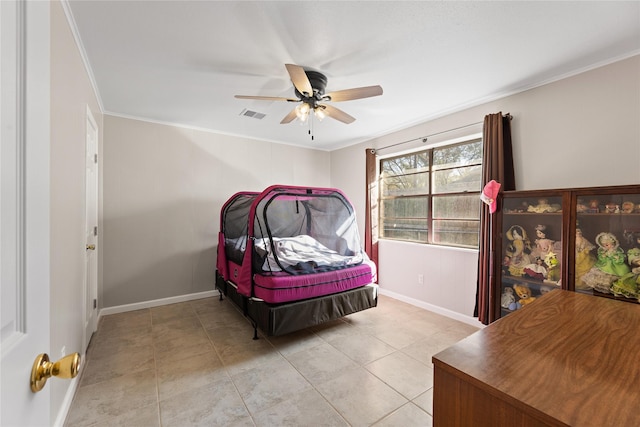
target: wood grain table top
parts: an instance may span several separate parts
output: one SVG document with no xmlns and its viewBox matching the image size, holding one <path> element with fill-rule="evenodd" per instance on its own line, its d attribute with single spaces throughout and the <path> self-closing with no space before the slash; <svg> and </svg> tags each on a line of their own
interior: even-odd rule
<svg viewBox="0 0 640 427">
<path fill-rule="evenodd" d="M 628 303 L 561 290 L 556 290 L 515 312 L 497 321 L 433 357 L 434 367 L 453 373 L 487 392 L 516 406 L 542 414 L 567 425 L 578 426 L 640 426 L 640 305 Z"/>
</svg>

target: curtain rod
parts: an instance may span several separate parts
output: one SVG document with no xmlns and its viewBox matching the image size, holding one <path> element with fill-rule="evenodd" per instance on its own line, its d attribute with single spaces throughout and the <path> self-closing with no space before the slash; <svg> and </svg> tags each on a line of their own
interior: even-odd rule
<svg viewBox="0 0 640 427">
<path fill-rule="evenodd" d="M 428 138 L 439 135 L 451 132 L 480 124 L 483 124 L 483 121 L 479 122 L 473 123 L 451 129 L 412 139 L 378 148 L 377 149 L 373 148 L 371 149 L 373 153 L 377 153 L 378 151 L 412 142 L 419 140 L 422 140 L 423 143 L 427 142 Z M 509 113 L 503 116 L 512 120 L 513 116 Z"/>
</svg>

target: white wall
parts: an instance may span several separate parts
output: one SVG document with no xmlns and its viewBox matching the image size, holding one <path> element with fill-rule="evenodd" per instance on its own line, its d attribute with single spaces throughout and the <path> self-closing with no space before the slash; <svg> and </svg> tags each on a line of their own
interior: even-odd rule
<svg viewBox="0 0 640 427">
<path fill-rule="evenodd" d="M 511 113 L 515 118 L 511 121 L 517 189 L 522 190 L 632 184 L 640 184 L 640 55 L 631 58 L 449 115 L 364 143 L 331 152 L 331 185 L 345 190 L 354 204 L 359 215 L 360 229 L 364 230 L 364 201 L 365 147 L 378 148 L 462 127 L 458 130 L 428 138 L 427 144 L 419 141 L 380 151 L 381 156 L 418 147 L 428 147 L 449 139 L 481 132 L 484 115 L 498 112 Z M 382 291 L 424 307 L 430 308 L 472 323 L 476 289 L 477 252 L 382 240 L 379 246 L 379 281 Z M 424 274 L 424 284 L 418 284 L 418 274 Z"/>
<path fill-rule="evenodd" d="M 51 231 L 50 242 L 51 252 L 50 273 L 51 277 L 50 288 L 51 344 L 49 349 L 45 349 L 54 361 L 60 358 L 62 348 L 66 348 L 66 353 L 82 352 L 83 322 L 83 301 L 85 249 L 85 136 L 86 108 L 90 108 L 99 128 L 102 129 L 102 114 L 60 2 L 50 2 L 51 41 L 51 127 L 50 188 L 51 194 L 50 224 Z M 46 385 L 51 388 L 51 420 L 55 419 L 70 386 L 71 381 L 51 381 Z"/>
<path fill-rule="evenodd" d="M 104 183 L 103 285 L 100 291 L 102 307 L 112 307 L 213 290 L 220 206 L 237 191 L 260 191 L 273 184 L 328 186 L 330 181 L 329 153 L 325 152 L 223 135 L 204 131 L 113 116 L 104 115 Z"/>
</svg>

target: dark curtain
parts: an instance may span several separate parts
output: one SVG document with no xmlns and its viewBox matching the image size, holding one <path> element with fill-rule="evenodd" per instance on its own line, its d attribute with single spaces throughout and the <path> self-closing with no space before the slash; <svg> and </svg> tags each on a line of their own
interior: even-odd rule
<svg viewBox="0 0 640 427">
<path fill-rule="evenodd" d="M 510 125 L 511 115 L 504 116 L 500 113 L 485 115 L 483 129 L 483 174 L 482 187 L 492 180 L 496 181 L 501 184 L 500 192 L 511 190 L 515 190 L 515 182 Z M 482 203 L 480 219 L 479 254 L 476 305 L 474 315 L 484 324 L 488 324 L 496 320 L 495 310 L 496 298 L 496 280 L 495 239 L 500 237 L 496 235 L 496 216 L 489 213 L 489 206 Z M 502 204 L 498 203 L 498 211 Z"/>
<path fill-rule="evenodd" d="M 375 264 L 378 270 L 379 275 L 378 252 L 378 188 L 376 172 L 377 166 L 377 159 L 374 148 L 373 149 L 366 149 L 366 186 L 365 225 L 365 251 L 369 257 Z"/>
</svg>

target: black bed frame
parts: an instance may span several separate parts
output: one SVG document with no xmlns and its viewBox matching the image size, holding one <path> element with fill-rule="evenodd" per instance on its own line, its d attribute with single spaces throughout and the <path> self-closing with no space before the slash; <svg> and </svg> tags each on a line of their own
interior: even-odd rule
<svg viewBox="0 0 640 427">
<path fill-rule="evenodd" d="M 269 304 L 260 299 L 247 297 L 238 293 L 235 284 L 226 280 L 216 271 L 216 287 L 219 292 L 221 302 L 225 296 L 235 303 L 250 320 L 254 329 L 253 340 L 258 339 L 257 329 L 259 328 L 268 336 L 277 336 L 282 335 L 343 317 L 350 314 L 377 306 L 378 285 L 374 284 L 364 286 L 334 294 L 308 299 L 277 304 Z"/>
</svg>

